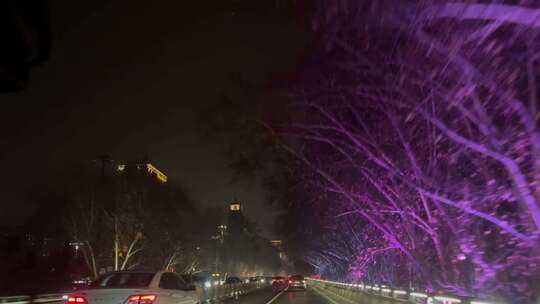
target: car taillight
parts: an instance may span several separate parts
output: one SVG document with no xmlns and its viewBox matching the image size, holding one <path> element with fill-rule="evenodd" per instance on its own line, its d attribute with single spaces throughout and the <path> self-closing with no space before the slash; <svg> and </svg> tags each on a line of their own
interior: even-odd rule
<svg viewBox="0 0 540 304">
<path fill-rule="evenodd" d="M 66 303 L 69 304 L 86 304 L 87 302 L 85 298 L 81 296 L 75 295 L 70 295 L 72 296 L 68 296 Z"/>
<path fill-rule="evenodd" d="M 143 295 L 133 295 L 129 297 L 126 304 L 153 304 L 155 301 L 157 297 L 156 295 L 152 294 L 145 294 Z"/>
<path fill-rule="evenodd" d="M 302 283 L 305 284 L 306 284 L 306 280 L 303 280 Z"/>
<path fill-rule="evenodd" d="M 288 284 L 292 284 L 292 280 L 287 281 L 290 283 Z"/>
</svg>

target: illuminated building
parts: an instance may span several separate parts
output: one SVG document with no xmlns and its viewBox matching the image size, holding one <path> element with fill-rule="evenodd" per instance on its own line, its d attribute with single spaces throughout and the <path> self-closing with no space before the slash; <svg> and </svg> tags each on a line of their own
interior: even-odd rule
<svg viewBox="0 0 540 304">
<path fill-rule="evenodd" d="M 158 181 L 162 183 L 166 183 L 168 179 L 166 175 L 153 165 L 149 163 L 139 164 L 140 163 L 132 165 L 124 164 L 118 164 L 116 169 L 118 173 L 123 173 L 129 168 L 133 167 L 140 171 L 144 170 L 151 176 L 155 176 L 155 177 Z"/>
<path fill-rule="evenodd" d="M 155 175 L 158 180 L 164 183 L 168 182 L 167 181 L 167 176 L 150 163 L 147 163 L 146 166 L 147 172 L 151 175 Z"/>
<path fill-rule="evenodd" d="M 232 236 L 237 236 L 243 233 L 246 227 L 246 223 L 245 218 L 242 211 L 242 206 L 239 202 L 235 202 L 230 204 L 229 203 L 228 226 L 229 234 Z"/>
<path fill-rule="evenodd" d="M 282 240 L 270 240 L 270 245 L 277 250 L 279 254 L 279 258 L 286 264 L 290 263 L 290 261 L 288 257 L 284 252 L 282 248 L 283 242 L 282 244 Z"/>
<path fill-rule="evenodd" d="M 270 242 L 271 246 L 272 246 L 280 250 L 281 250 L 282 242 L 282 240 L 270 240 Z"/>
</svg>

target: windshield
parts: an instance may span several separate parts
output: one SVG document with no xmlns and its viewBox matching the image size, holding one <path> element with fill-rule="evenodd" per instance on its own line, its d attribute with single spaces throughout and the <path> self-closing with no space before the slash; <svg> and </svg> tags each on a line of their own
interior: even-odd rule
<svg viewBox="0 0 540 304">
<path fill-rule="evenodd" d="M 147 287 L 150 283 L 155 274 L 152 273 L 112 273 L 103 276 L 91 284 L 91 288 L 138 288 Z"/>
<path fill-rule="evenodd" d="M 223 304 L 340 304 L 396 302 L 540 304 L 540 0 L 229 0 L 185 1 L 82 0 L 0 0 L 0 143 L 0 280 L 0 304 L 182 304 L 213 301 Z"/>
<path fill-rule="evenodd" d="M 241 280 L 239 278 L 235 277 L 230 277 L 226 279 L 225 283 L 231 284 L 236 283 L 241 283 Z"/>
</svg>

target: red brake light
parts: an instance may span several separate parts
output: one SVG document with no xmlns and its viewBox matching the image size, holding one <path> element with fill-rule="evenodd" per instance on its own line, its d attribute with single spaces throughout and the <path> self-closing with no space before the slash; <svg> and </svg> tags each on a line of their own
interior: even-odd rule
<svg viewBox="0 0 540 304">
<path fill-rule="evenodd" d="M 133 295 L 129 297 L 126 304 L 153 304 L 155 301 L 157 297 L 156 295 L 152 294 L 145 294 L 143 295 Z"/>
<path fill-rule="evenodd" d="M 78 304 L 87 303 L 86 299 L 84 297 L 76 295 L 71 295 L 73 296 L 68 296 L 67 301 L 66 303 L 71 304 Z"/>
<path fill-rule="evenodd" d="M 292 280 L 289 280 L 289 284 L 293 283 L 292 282 Z"/>
<path fill-rule="evenodd" d="M 154 303 L 155 300 L 157 296 L 155 295 L 142 295 L 140 298 L 139 304 L 150 304 Z"/>
<path fill-rule="evenodd" d="M 140 296 L 130 296 L 127 301 L 127 304 L 138 304 L 139 300 L 140 300 Z"/>
</svg>

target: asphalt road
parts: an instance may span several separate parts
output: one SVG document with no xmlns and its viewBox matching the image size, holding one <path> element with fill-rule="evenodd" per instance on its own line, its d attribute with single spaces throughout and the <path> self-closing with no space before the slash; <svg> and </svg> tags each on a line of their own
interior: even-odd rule
<svg viewBox="0 0 540 304">
<path fill-rule="evenodd" d="M 237 299 L 233 299 L 225 301 L 226 304 L 337 304 L 337 303 L 330 301 L 319 293 L 308 287 L 308 290 L 288 290 L 281 292 L 276 292 L 269 289 L 265 289 L 241 296 Z"/>
</svg>

